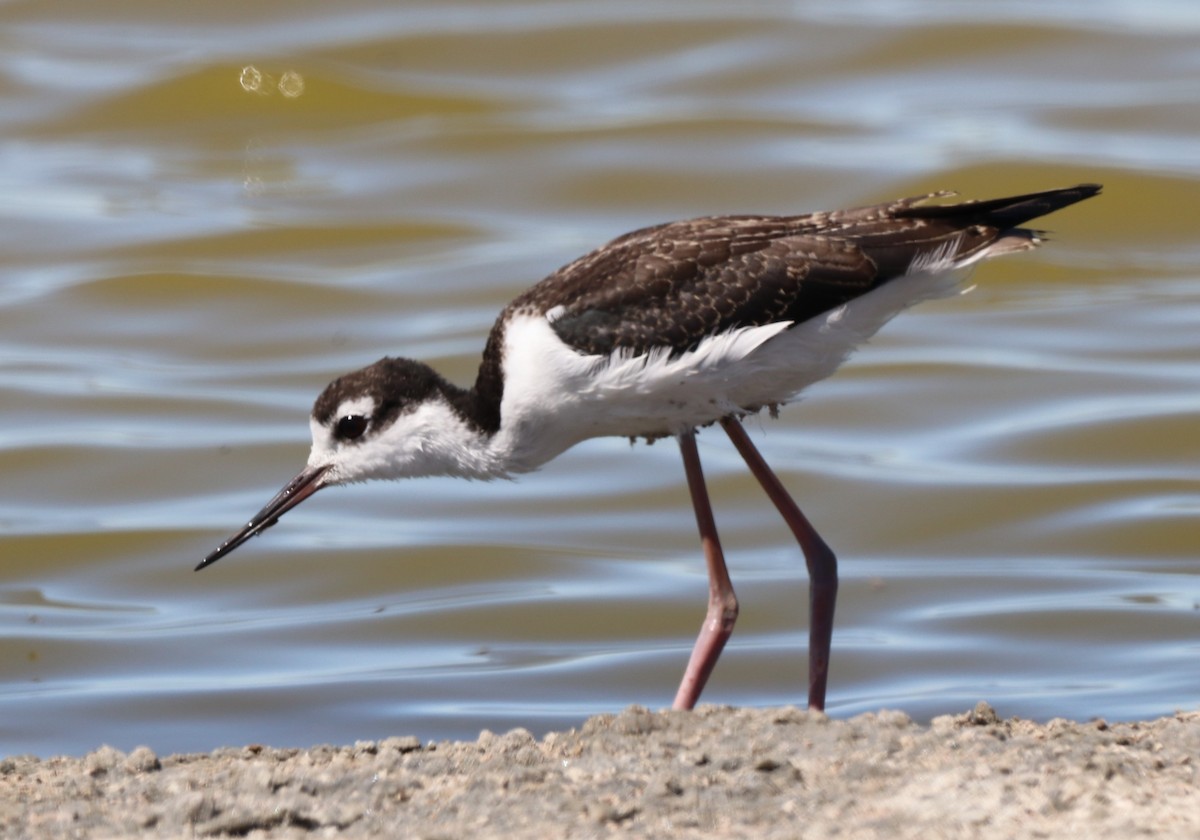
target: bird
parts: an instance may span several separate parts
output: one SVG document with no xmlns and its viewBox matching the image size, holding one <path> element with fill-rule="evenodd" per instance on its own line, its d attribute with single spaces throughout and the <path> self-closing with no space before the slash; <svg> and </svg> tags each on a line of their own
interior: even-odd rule
<svg viewBox="0 0 1200 840">
<path fill-rule="evenodd" d="M 995 199 L 949 202 L 956 193 L 943 191 L 857 208 L 797 215 L 717 215 L 636 229 L 561 267 L 505 306 L 487 337 L 477 377 L 470 388 L 451 383 L 425 363 L 391 356 L 333 380 L 316 398 L 310 417 L 312 444 L 306 466 L 255 515 L 199 563 L 196 571 L 214 564 L 322 488 L 370 480 L 447 476 L 477 479 L 510 478 L 533 471 L 584 440 L 608 436 L 678 440 L 707 570 L 710 593 L 704 619 L 672 705 L 676 709 L 693 709 L 733 629 L 740 610 L 717 532 L 696 443 L 696 429 L 717 425 L 723 429 L 797 540 L 809 574 L 808 707 L 824 710 L 838 581 L 837 558 L 748 437 L 741 420 L 766 409 L 773 415 L 810 385 L 831 375 L 852 351 L 900 311 L 920 301 L 954 293 L 979 262 L 1032 249 L 1045 241 L 1046 233 L 1023 224 L 1098 194 L 1102 186 L 1089 183 Z"/>
</svg>

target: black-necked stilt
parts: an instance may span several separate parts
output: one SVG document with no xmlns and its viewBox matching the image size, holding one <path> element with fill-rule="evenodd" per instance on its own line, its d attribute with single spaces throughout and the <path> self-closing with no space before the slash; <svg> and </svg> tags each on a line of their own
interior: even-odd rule
<svg viewBox="0 0 1200 840">
<path fill-rule="evenodd" d="M 1006 198 L 950 204 L 926 203 L 946 192 L 868 207 L 798 216 L 719 216 L 665 224 L 629 233 L 556 271 L 506 306 L 490 332 L 475 385 L 468 390 L 451 384 L 422 362 L 387 358 L 333 381 L 316 400 L 310 420 L 313 443 L 307 466 L 240 530 L 207 556 L 196 569 L 213 564 L 322 487 L 358 481 L 441 475 L 488 479 L 532 471 L 581 441 L 597 436 L 678 437 L 709 574 L 709 608 L 674 702 L 676 709 L 693 707 L 735 623 L 738 607 L 720 547 L 695 442 L 695 429 L 719 422 L 798 540 L 810 574 L 809 707 L 823 709 L 837 584 L 836 559 L 763 459 L 740 424 L 740 417 L 789 402 L 810 384 L 831 374 L 853 349 L 904 307 L 955 289 L 975 262 L 1038 246 L 1042 235 L 1019 225 L 1099 193 L 1100 185 L 1082 185 Z"/>
</svg>

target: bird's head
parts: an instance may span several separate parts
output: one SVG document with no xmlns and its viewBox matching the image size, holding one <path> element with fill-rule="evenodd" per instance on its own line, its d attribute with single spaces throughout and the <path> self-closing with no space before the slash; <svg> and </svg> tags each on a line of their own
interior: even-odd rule
<svg viewBox="0 0 1200 840">
<path fill-rule="evenodd" d="M 456 407 L 468 394 L 452 385 L 425 364 L 407 359 L 385 358 L 365 368 L 345 375 L 331 382 L 315 401 L 310 420 L 313 443 L 306 467 L 279 492 L 245 526 L 215 549 L 196 568 L 205 568 L 278 521 L 279 517 L 319 490 L 328 486 L 378 479 L 395 479 L 435 475 L 470 475 L 467 454 L 478 448 L 479 435 Z"/>
</svg>

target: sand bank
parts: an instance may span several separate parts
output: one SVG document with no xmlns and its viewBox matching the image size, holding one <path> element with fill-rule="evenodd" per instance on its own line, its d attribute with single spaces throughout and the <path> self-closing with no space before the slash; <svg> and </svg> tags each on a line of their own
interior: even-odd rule
<svg viewBox="0 0 1200 840">
<path fill-rule="evenodd" d="M 80 758 L 0 758 L 0 836 L 8 837 L 383 837 L 430 838 L 651 836 L 672 838 L 921 837 L 1200 837 L 1200 711 L 1139 723 L 1000 720 L 985 703 L 974 710 L 919 726 L 902 713 L 884 712 L 840 720 L 791 708 L 755 709 L 704 707 L 693 713 L 653 712 L 639 708 L 589 719 L 581 728 L 536 739 L 521 729 L 501 735 L 484 732 L 476 742 L 420 742 L 415 736 L 299 750 L 252 746 L 161 757 L 142 747 L 127 754 L 105 747 Z"/>
</svg>

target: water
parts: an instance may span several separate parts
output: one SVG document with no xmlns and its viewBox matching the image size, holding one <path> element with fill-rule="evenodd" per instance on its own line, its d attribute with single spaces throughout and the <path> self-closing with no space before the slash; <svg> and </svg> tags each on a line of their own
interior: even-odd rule
<svg viewBox="0 0 1200 840">
<path fill-rule="evenodd" d="M 1200 506 L 1200 259 L 1193 211 L 1200 168 L 1200 14 L 1191 3 L 755 3 L 283 3 L 135 4 L 100 1 L 71 8 L 12 2 L 1 9 L 0 406 L 0 753 L 80 753 L 103 743 L 178 751 L 252 742 L 284 746 L 408 734 L 444 739 L 519 725 L 540 732 L 629 704 L 668 705 L 703 613 L 705 580 L 676 446 L 593 440 L 518 483 L 417 482 L 326 491 L 209 571 L 191 569 L 303 465 L 310 402 L 330 378 L 390 353 L 425 358 L 454 380 L 470 382 L 489 323 L 508 299 L 576 255 L 639 225 L 708 213 L 826 209 L 950 187 L 976 198 L 1097 180 L 1105 195 L 1046 220 L 1055 237 L 1040 252 L 984 266 L 971 293 L 910 310 L 779 419 L 750 422 L 754 438 L 843 561 L 828 710 L 837 716 L 892 706 L 922 719 L 989 699 L 1005 716 L 1137 719 L 1197 705 L 1200 590 L 1196 552 Z M 795 545 L 725 439 L 709 430 L 699 440 L 743 612 L 705 698 L 757 705 L 803 702 L 807 586 Z"/>
</svg>

